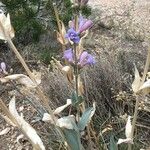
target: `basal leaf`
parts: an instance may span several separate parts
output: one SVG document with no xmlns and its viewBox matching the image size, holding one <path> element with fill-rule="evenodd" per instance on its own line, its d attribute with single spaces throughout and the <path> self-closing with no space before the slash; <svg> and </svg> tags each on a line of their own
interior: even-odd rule
<svg viewBox="0 0 150 150">
<path fill-rule="evenodd" d="M 118 150 L 118 148 L 114 138 L 114 135 L 111 135 L 110 140 L 109 150 Z"/>
<path fill-rule="evenodd" d="M 72 99 L 71 97 L 72 101 L 72 105 L 77 107 L 77 106 L 83 102 L 83 97 L 81 96 L 77 96 L 76 92 L 73 92 L 72 95 Z"/>
<path fill-rule="evenodd" d="M 63 117 L 57 120 L 56 125 L 61 128 L 62 131 L 69 146 L 71 150 L 82 150 L 82 147 L 80 139 L 80 135 L 79 130 L 77 126 L 75 121 L 75 117 L 72 115 L 64 117 Z"/>
<path fill-rule="evenodd" d="M 71 150 L 82 150 L 82 144 L 81 146 L 80 136 L 79 132 L 73 129 L 74 130 L 70 129 L 63 129 L 63 132 L 67 142 Z"/>
<path fill-rule="evenodd" d="M 74 91 L 72 94 L 71 100 L 72 98 L 72 104 L 74 105 L 77 101 L 77 95 Z"/>
<path fill-rule="evenodd" d="M 95 104 L 93 104 L 93 107 L 88 108 L 84 111 L 80 120 L 78 124 L 79 131 L 80 129 L 82 132 L 90 121 L 95 112 Z"/>
</svg>

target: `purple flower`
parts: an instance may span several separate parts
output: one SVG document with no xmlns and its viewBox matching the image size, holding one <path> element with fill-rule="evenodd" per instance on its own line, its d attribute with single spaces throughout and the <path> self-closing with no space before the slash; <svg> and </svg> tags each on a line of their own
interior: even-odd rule
<svg viewBox="0 0 150 150">
<path fill-rule="evenodd" d="M 1 72 L 5 73 L 6 71 L 6 64 L 3 62 L 1 62 L 0 65 L 0 72 Z"/>
<path fill-rule="evenodd" d="M 69 62 L 73 62 L 73 51 L 70 47 L 70 49 L 64 51 L 64 55 L 63 58 Z"/>
<path fill-rule="evenodd" d="M 87 52 L 85 51 L 83 51 L 79 58 L 78 63 L 79 66 L 82 67 L 86 66 L 87 65 L 91 65 L 95 64 L 95 60 L 93 56 Z M 69 62 L 73 64 L 74 64 L 74 54 L 72 49 L 67 49 L 69 50 L 64 51 L 64 55 L 63 58 Z"/>
<path fill-rule="evenodd" d="M 92 21 L 87 19 L 83 18 L 83 16 L 80 16 L 79 18 L 78 25 L 78 29 L 77 33 L 79 33 L 79 34 L 87 30 L 92 27 L 93 23 Z M 75 21 L 73 20 L 74 21 L 70 21 L 70 27 L 74 29 L 75 29 Z"/>
<path fill-rule="evenodd" d="M 80 55 L 79 63 L 81 67 L 85 66 L 86 65 L 91 65 L 95 64 L 95 60 L 92 55 L 85 51 L 81 53 L 83 54 Z"/>
<path fill-rule="evenodd" d="M 84 19 L 82 16 L 80 16 L 79 21 L 79 27 L 78 32 L 81 33 L 84 31 L 85 31 L 92 27 L 93 23 L 91 20 Z"/>
<path fill-rule="evenodd" d="M 74 28 L 70 28 L 67 33 L 65 37 L 70 40 L 77 44 L 78 42 L 79 44 L 80 38 L 78 34 L 75 30 Z"/>
</svg>

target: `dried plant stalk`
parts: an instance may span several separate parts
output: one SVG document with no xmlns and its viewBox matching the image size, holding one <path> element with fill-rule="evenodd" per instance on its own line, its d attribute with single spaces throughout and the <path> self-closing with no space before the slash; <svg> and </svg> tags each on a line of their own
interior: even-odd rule
<svg viewBox="0 0 150 150">
<path fill-rule="evenodd" d="M 136 102 L 135 106 L 133 119 L 132 123 L 131 138 L 133 138 L 134 134 L 134 133 L 136 122 L 138 115 L 138 110 L 140 98 L 140 93 L 135 93 L 136 98 Z M 149 48 L 147 57 L 146 62 L 144 69 L 144 71 L 141 82 L 139 86 L 139 88 L 142 86 L 145 80 L 147 72 L 148 72 L 150 61 L 150 48 Z M 132 144 L 128 144 L 128 150 L 132 150 Z"/>
<path fill-rule="evenodd" d="M 7 117 L 11 120 L 13 124 L 17 124 L 17 121 L 16 120 L 9 111 L 7 107 L 1 98 L 0 99 L 0 108 Z"/>
<path fill-rule="evenodd" d="M 18 59 L 24 68 L 31 79 L 35 84 L 37 84 L 35 78 L 32 73 L 30 69 L 29 68 L 21 55 L 18 51 L 14 44 L 13 43 L 7 32 L 5 30 L 2 23 L 0 21 L 0 26 L 3 32 L 5 37 L 6 37 L 6 41 L 7 41 L 10 48 L 15 54 Z M 39 96 L 44 105 L 48 110 L 50 114 L 52 114 L 52 110 L 50 106 L 49 107 L 49 102 L 48 98 L 44 95 L 43 91 L 37 86 L 36 89 L 37 93 Z"/>
</svg>

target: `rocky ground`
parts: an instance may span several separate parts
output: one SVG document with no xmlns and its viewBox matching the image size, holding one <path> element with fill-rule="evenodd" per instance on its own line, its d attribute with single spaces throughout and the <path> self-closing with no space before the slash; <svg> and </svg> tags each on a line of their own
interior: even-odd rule
<svg viewBox="0 0 150 150">
<path fill-rule="evenodd" d="M 150 29 L 149 23 L 150 25 L 150 1 L 146 0 L 141 0 L 137 1 L 131 0 L 104 0 L 102 1 L 96 0 L 93 2 L 89 2 L 89 6 L 90 5 L 97 10 L 95 10 L 96 18 L 97 20 L 109 27 L 116 27 L 119 29 L 127 32 L 131 38 L 140 38 L 140 40 L 148 40 L 148 38 L 150 33 L 149 29 Z"/>
</svg>

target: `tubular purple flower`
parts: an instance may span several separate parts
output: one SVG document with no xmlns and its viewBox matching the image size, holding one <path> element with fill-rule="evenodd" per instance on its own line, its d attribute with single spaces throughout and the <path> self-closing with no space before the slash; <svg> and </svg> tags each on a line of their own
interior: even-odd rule
<svg viewBox="0 0 150 150">
<path fill-rule="evenodd" d="M 84 50 L 80 56 L 79 61 L 78 59 L 78 64 L 79 68 L 81 68 L 87 65 L 94 65 L 95 64 L 95 60 L 93 56 L 87 52 L 85 51 Z M 69 62 L 69 63 L 74 64 L 74 56 L 73 49 L 70 48 L 70 49 L 64 51 L 64 53 L 63 58 Z"/>
<path fill-rule="evenodd" d="M 79 44 L 80 38 L 78 34 L 75 30 L 74 28 L 70 28 L 67 33 L 65 37 L 66 38 L 69 40 L 70 40 L 77 44 L 78 42 Z"/>
<path fill-rule="evenodd" d="M 6 64 L 3 62 L 1 62 L 0 65 L 0 72 L 4 72 L 2 73 L 6 72 Z"/>
<path fill-rule="evenodd" d="M 91 20 L 87 20 L 83 25 L 79 27 L 79 31 L 78 32 L 82 33 L 82 32 L 87 30 L 88 29 L 92 27 L 93 23 Z"/>
<path fill-rule="evenodd" d="M 87 30 L 92 27 L 93 23 L 92 21 L 87 19 L 83 18 L 84 17 L 80 15 L 78 23 L 78 29 L 77 33 L 79 34 Z M 72 20 L 74 21 L 70 21 L 69 24 L 70 28 L 73 28 L 75 31 L 75 23 L 74 22 L 76 21 Z"/>
<path fill-rule="evenodd" d="M 95 64 L 95 60 L 93 56 L 91 54 L 87 54 L 89 53 L 85 51 L 83 52 L 82 52 L 81 56 L 80 54 L 79 65 L 81 65 L 81 67 L 85 66 L 86 65 L 91 65 Z"/>
<path fill-rule="evenodd" d="M 86 19 L 82 17 L 84 16 L 80 15 L 78 23 L 79 23 L 79 29 L 86 23 L 87 19 Z"/>
<path fill-rule="evenodd" d="M 70 47 L 70 49 L 64 51 L 64 53 L 63 58 L 69 62 L 71 62 L 72 64 L 73 60 L 73 51 Z"/>
</svg>

